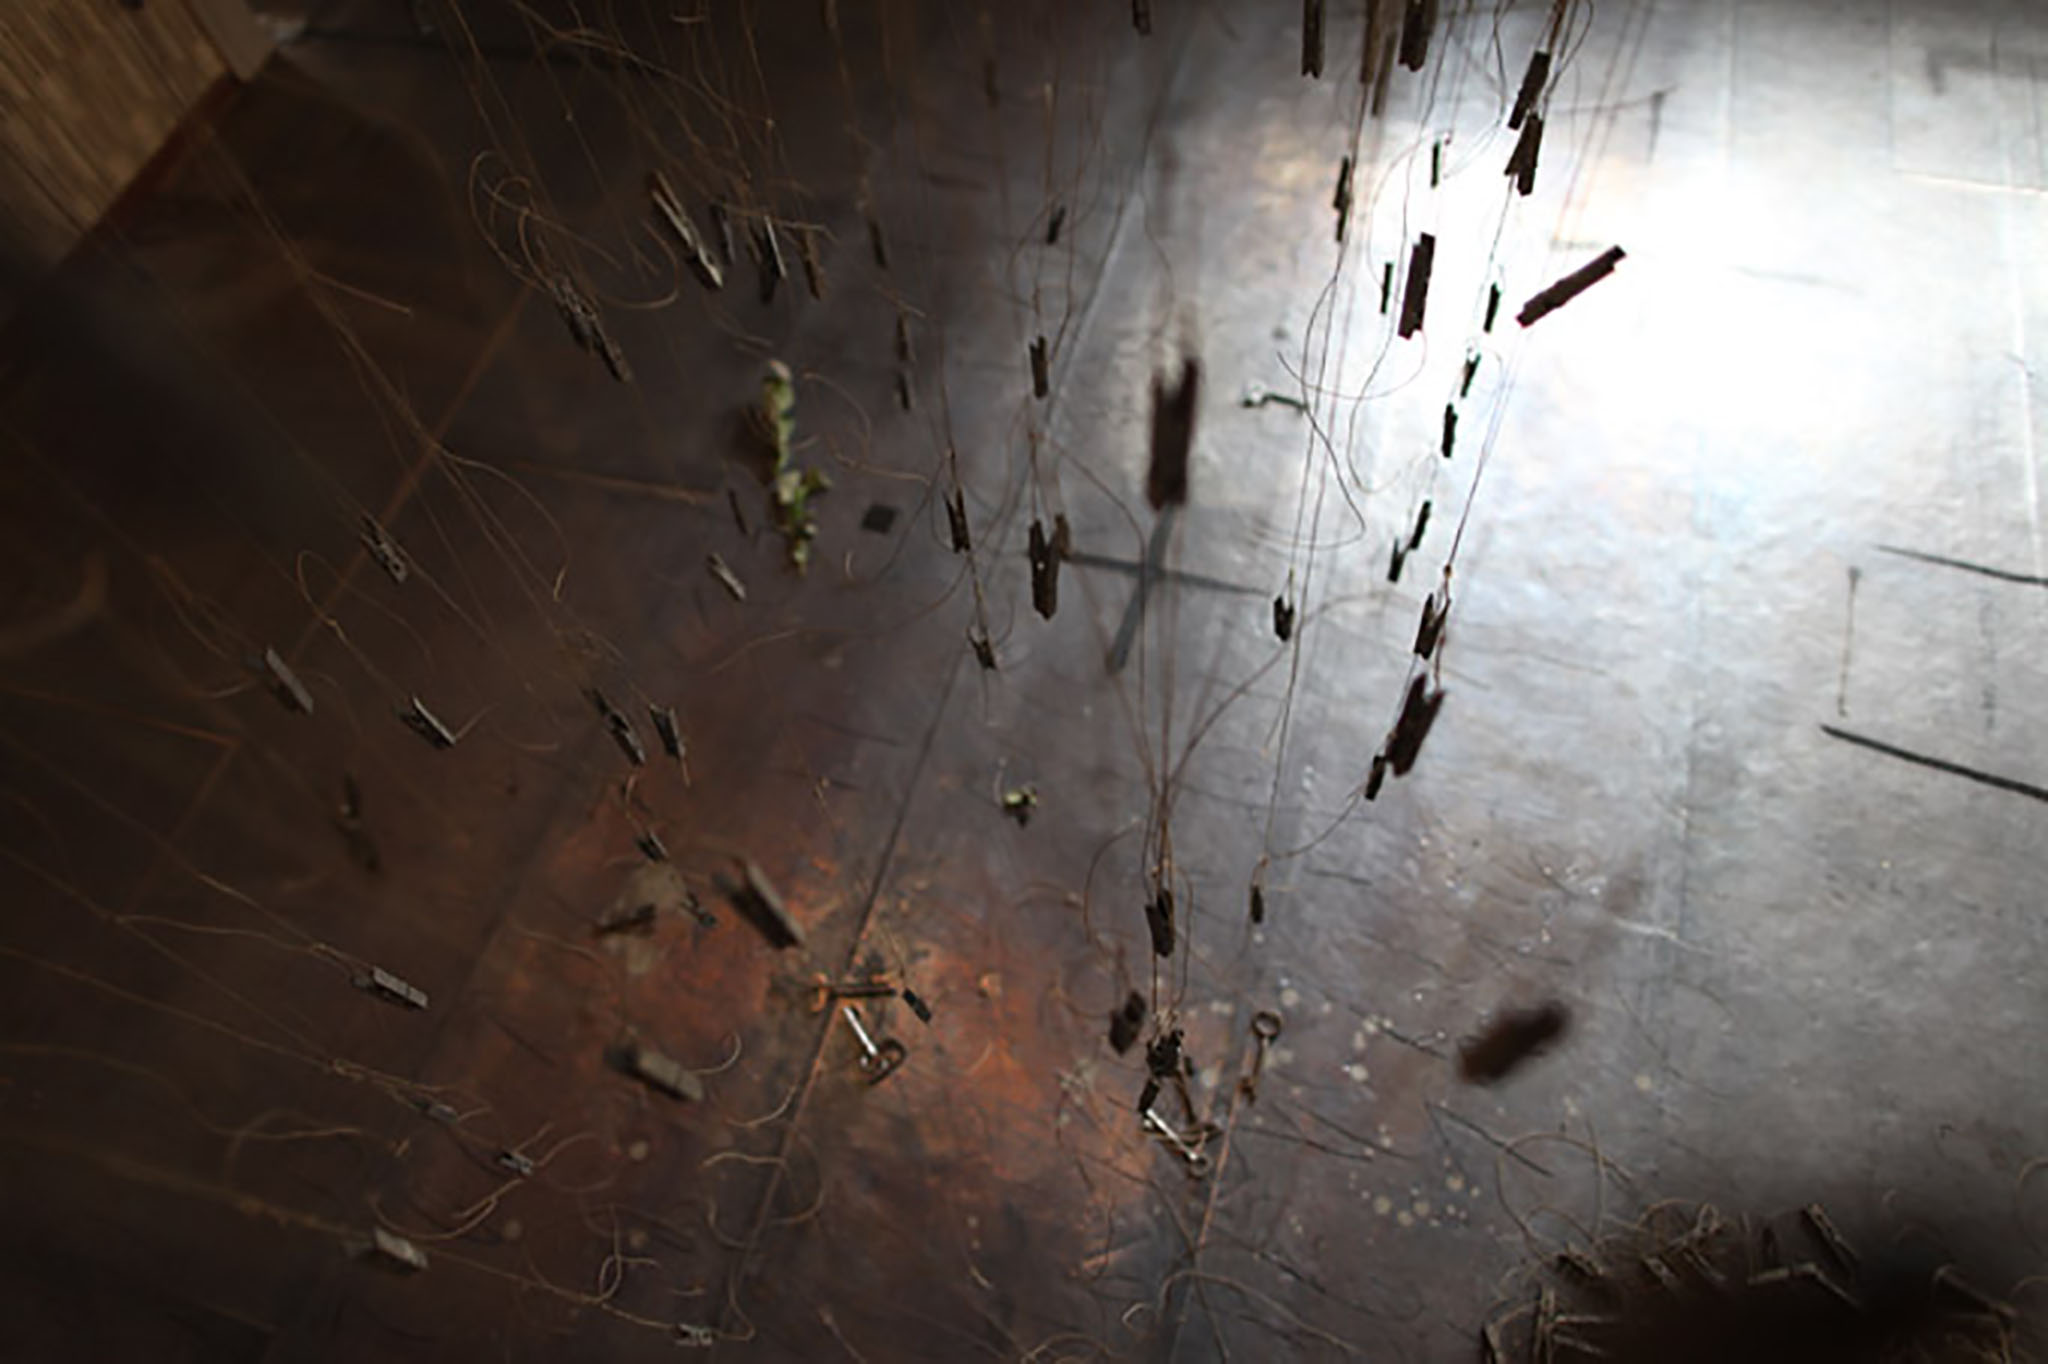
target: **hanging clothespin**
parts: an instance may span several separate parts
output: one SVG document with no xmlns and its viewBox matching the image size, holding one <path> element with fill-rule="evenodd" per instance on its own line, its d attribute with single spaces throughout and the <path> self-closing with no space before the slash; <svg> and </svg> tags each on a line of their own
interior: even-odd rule
<svg viewBox="0 0 2048 1364">
<path fill-rule="evenodd" d="M 668 756 L 680 763 L 685 762 L 685 748 L 675 710 L 671 707 L 659 707 L 649 703 L 648 708 L 651 722 L 655 729 L 664 751 Z"/>
<path fill-rule="evenodd" d="M 1324 0 L 1303 0 L 1302 75 L 1320 79 L 1324 64 L 1324 29 L 1325 7 Z"/>
<path fill-rule="evenodd" d="M 1444 410 L 1440 447 L 1442 457 L 1447 459 L 1452 456 L 1457 426 L 1457 414 L 1454 404 L 1446 403 Z"/>
<path fill-rule="evenodd" d="M 1544 124 L 1541 114 L 1532 112 L 1522 125 L 1518 139 L 1505 167 L 1505 174 L 1515 179 L 1517 193 L 1525 197 L 1533 192 Z"/>
<path fill-rule="evenodd" d="M 1176 947 L 1175 904 L 1172 889 L 1162 885 L 1147 904 L 1145 912 L 1153 950 L 1160 958 L 1171 958 Z"/>
<path fill-rule="evenodd" d="M 1379 310 L 1382 316 L 1389 312 L 1396 264 L 1390 259 L 1383 266 L 1380 289 Z"/>
<path fill-rule="evenodd" d="M 359 539 L 371 556 L 395 583 L 403 584 L 409 576 L 409 565 L 402 551 L 380 524 L 366 512 L 361 518 L 362 524 Z"/>
<path fill-rule="evenodd" d="M 971 548 L 971 532 L 964 501 L 964 490 L 956 485 L 945 501 L 952 552 L 967 553 Z"/>
<path fill-rule="evenodd" d="M 1200 363 L 1193 356 L 1183 358 L 1179 379 L 1170 388 L 1163 376 L 1155 374 L 1152 389 L 1151 454 L 1147 477 L 1147 499 L 1154 511 L 1187 502 L 1189 465 L 1199 391 Z"/>
<path fill-rule="evenodd" d="M 1424 600 L 1413 651 L 1424 660 L 1428 660 L 1434 652 L 1446 621 L 1450 604 L 1447 587 L 1441 594 L 1433 593 Z"/>
<path fill-rule="evenodd" d="M 668 852 L 659 836 L 652 830 L 645 830 L 636 835 L 635 842 L 636 847 L 649 862 L 666 862 L 669 858 Z"/>
<path fill-rule="evenodd" d="M 713 200 L 708 203 L 707 211 L 717 237 L 721 260 L 729 268 L 735 262 L 735 244 L 730 211 L 722 201 Z"/>
<path fill-rule="evenodd" d="M 1047 339 L 1040 334 L 1031 343 L 1029 357 L 1034 397 L 1041 399 L 1047 398 L 1050 389 L 1049 352 Z"/>
<path fill-rule="evenodd" d="M 1388 582 L 1393 583 L 1398 583 L 1405 563 L 1405 559 L 1409 551 L 1397 537 L 1393 545 L 1388 574 Z"/>
<path fill-rule="evenodd" d="M 1382 788 L 1387 771 L 1388 761 L 1385 751 L 1374 754 L 1369 770 L 1369 774 L 1363 790 L 1364 800 L 1374 801 Z"/>
<path fill-rule="evenodd" d="M 1420 72 L 1427 63 L 1433 5 L 1426 5 L 1423 0 L 1407 0 L 1400 40 L 1400 62 L 1407 70 Z"/>
<path fill-rule="evenodd" d="M 1111 1013 L 1108 1039 L 1114 1051 L 1120 1055 L 1127 1053 L 1140 1035 L 1147 1015 L 1147 1005 L 1144 996 L 1136 991 L 1130 991 L 1121 1007 Z"/>
<path fill-rule="evenodd" d="M 978 662 L 985 671 L 997 671 L 997 659 L 993 643 L 985 631 L 977 625 L 969 630 L 968 639 Z"/>
<path fill-rule="evenodd" d="M 1047 536 L 1041 520 L 1034 518 L 1029 529 L 1028 554 L 1030 564 L 1033 607 L 1043 618 L 1050 620 L 1057 611 L 1059 556 Z"/>
<path fill-rule="evenodd" d="M 930 1026 L 933 1020 L 933 1012 L 928 1003 L 912 990 L 906 987 L 901 992 L 901 998 L 923 1025 Z"/>
<path fill-rule="evenodd" d="M 353 982 L 356 988 L 386 1001 L 411 1010 L 424 1011 L 429 1007 L 428 995 L 410 983 L 379 967 L 372 966 L 366 975 L 356 977 Z"/>
<path fill-rule="evenodd" d="M 606 722 L 609 730 L 618 746 L 634 767 L 644 766 L 647 758 L 646 752 L 629 719 L 622 713 L 614 711 L 607 716 Z"/>
<path fill-rule="evenodd" d="M 707 567 L 716 580 L 722 585 L 735 602 L 745 602 L 747 598 L 746 588 L 734 572 L 717 552 L 713 551 L 707 554 Z"/>
<path fill-rule="evenodd" d="M 1490 286 L 1482 327 L 1483 332 L 1491 334 L 1498 312 L 1502 294 L 1499 284 L 1495 283 Z"/>
<path fill-rule="evenodd" d="M 1425 499 L 1421 506 L 1407 546 L 1407 551 L 1412 552 L 1419 548 L 1430 519 L 1433 505 L 1431 500 Z"/>
<path fill-rule="evenodd" d="M 899 404 L 905 412 L 912 410 L 914 399 L 912 383 L 915 359 L 908 310 L 899 305 L 895 327 L 895 353 L 898 366 L 896 378 Z"/>
<path fill-rule="evenodd" d="M 817 243 L 819 229 L 808 227 L 795 229 L 799 258 L 805 273 L 807 289 L 814 301 L 824 301 L 826 294 L 825 278 Z"/>
<path fill-rule="evenodd" d="M 1440 187 L 1442 163 L 1443 139 L 1438 139 L 1432 143 L 1431 152 L 1430 186 L 1434 189 Z"/>
<path fill-rule="evenodd" d="M 623 383 L 632 382 L 632 372 L 622 352 L 605 329 L 595 307 L 567 275 L 557 272 L 550 279 L 549 287 L 559 313 L 563 317 L 579 347 L 590 353 L 598 355 L 616 380 Z"/>
<path fill-rule="evenodd" d="M 780 896 L 758 865 L 747 859 L 735 859 L 741 875 L 740 880 L 733 881 L 721 876 L 715 878 L 719 887 L 734 907 L 750 918 L 774 947 L 781 949 L 802 945 L 804 936 L 801 928 L 788 912 Z"/>
<path fill-rule="evenodd" d="M 1057 246 L 1067 215 L 1067 206 L 1063 203 L 1055 202 L 1050 212 L 1044 242 L 1047 247 Z"/>
<path fill-rule="evenodd" d="M 658 907 L 651 901 L 612 913 L 599 920 L 592 930 L 593 936 L 603 938 L 625 933 L 647 936 L 652 933 L 658 914 Z"/>
<path fill-rule="evenodd" d="M 1335 232 L 1336 242 L 1343 243 L 1353 202 L 1354 161 L 1348 154 L 1341 158 L 1339 172 L 1333 197 L 1333 208 L 1337 215 Z"/>
<path fill-rule="evenodd" d="M 1276 595 L 1272 602 L 1272 620 L 1274 632 L 1279 640 L 1284 643 L 1291 639 L 1296 618 L 1296 610 L 1284 595 Z"/>
<path fill-rule="evenodd" d="M 1421 233 L 1411 250 L 1398 335 L 1406 339 L 1422 329 L 1436 241 L 1433 234 Z"/>
<path fill-rule="evenodd" d="M 273 647 L 266 647 L 260 661 L 260 665 L 269 678 L 271 692 L 288 711 L 306 715 L 312 714 L 314 710 L 313 698 L 294 672 Z"/>
<path fill-rule="evenodd" d="M 1509 130 L 1517 130 L 1536 109 L 1549 76 L 1552 55 L 1548 51 L 1538 50 L 1533 52 L 1507 123 Z"/>
<path fill-rule="evenodd" d="M 1152 31 L 1152 19 L 1151 0 L 1132 0 L 1132 17 L 1135 31 L 1142 36 L 1149 36 Z"/>
<path fill-rule="evenodd" d="M 457 736 L 426 708 L 416 695 L 409 698 L 409 710 L 399 713 L 405 723 L 436 749 L 446 750 L 453 747 L 457 741 Z"/>
<path fill-rule="evenodd" d="M 1462 399 L 1468 395 L 1480 363 L 1480 354 L 1476 351 L 1470 351 L 1465 358 L 1459 394 Z"/>
<path fill-rule="evenodd" d="M 1434 722 L 1446 693 L 1442 688 L 1430 689 L 1426 675 L 1418 674 L 1412 681 L 1399 718 L 1389 739 L 1385 752 L 1387 761 L 1394 775 L 1403 777 L 1412 768 L 1423 742 Z"/>
<path fill-rule="evenodd" d="M 1538 292 L 1526 302 L 1516 319 L 1525 328 L 1566 304 L 1612 272 L 1626 254 L 1620 246 L 1613 246 L 1591 262 Z"/>
<path fill-rule="evenodd" d="M 681 246 L 685 260 L 705 288 L 715 291 L 723 288 L 723 269 L 712 257 L 709 247 L 700 234 L 678 195 L 659 170 L 649 172 L 648 187 L 650 199 L 658 216 Z"/>
</svg>

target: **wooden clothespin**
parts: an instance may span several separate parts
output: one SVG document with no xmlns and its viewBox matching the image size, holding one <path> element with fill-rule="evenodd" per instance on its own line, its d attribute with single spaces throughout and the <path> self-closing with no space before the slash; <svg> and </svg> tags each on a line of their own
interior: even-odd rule
<svg viewBox="0 0 2048 1364">
<path fill-rule="evenodd" d="M 1526 328 L 1566 304 L 1612 272 L 1626 254 L 1620 246 L 1613 246 L 1589 263 L 1540 291 L 1526 302 L 1517 317 L 1519 324 Z"/>
<path fill-rule="evenodd" d="M 1432 233 L 1421 233 L 1412 248 L 1397 335 L 1405 339 L 1422 330 L 1436 242 Z"/>
</svg>

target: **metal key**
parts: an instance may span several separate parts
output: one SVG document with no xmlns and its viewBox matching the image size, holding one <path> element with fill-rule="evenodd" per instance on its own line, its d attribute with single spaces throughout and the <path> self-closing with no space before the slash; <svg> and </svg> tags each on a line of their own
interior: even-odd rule
<svg viewBox="0 0 2048 1364">
<path fill-rule="evenodd" d="M 1169 1143 L 1185 1163 L 1191 1177 L 1200 1178 L 1210 1170 L 1211 1162 L 1207 1154 L 1192 1146 L 1180 1134 L 1161 1119 L 1154 1110 L 1148 1108 L 1143 1115 L 1146 1126 Z"/>
<path fill-rule="evenodd" d="M 1247 1102 L 1255 1101 L 1257 1086 L 1270 1044 L 1281 1034 L 1285 1021 L 1277 1011 L 1261 1010 L 1254 1014 L 1251 1027 L 1256 1049 L 1249 1072 L 1241 1082 L 1240 1089 Z"/>
<path fill-rule="evenodd" d="M 842 1013 L 853 1030 L 863 1053 L 860 1064 L 871 1084 L 878 1084 L 901 1066 L 907 1057 L 907 1049 L 898 1039 L 886 1038 L 878 1043 L 869 1035 L 851 1006 L 842 1006 Z"/>
</svg>

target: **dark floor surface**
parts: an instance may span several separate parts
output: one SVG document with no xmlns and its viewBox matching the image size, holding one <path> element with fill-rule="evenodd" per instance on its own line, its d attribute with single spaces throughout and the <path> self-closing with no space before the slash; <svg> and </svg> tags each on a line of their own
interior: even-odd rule
<svg viewBox="0 0 2048 1364">
<path fill-rule="evenodd" d="M 1541 16 L 1447 13 L 1431 62 L 1359 130 L 1360 204 L 1340 270 L 1328 199 L 1357 114 L 1358 14 L 1333 17 L 1328 78 L 1301 81 L 1294 6 L 1166 3 L 1142 40 L 1119 5 L 860 4 L 770 5 L 592 15 L 549 36 L 497 5 L 469 4 L 417 42 L 404 4 L 329 4 L 8 330 L 0 696 L 7 924 L 0 940 L 0 1294 L 23 1358 L 528 1360 L 667 1357 L 678 1322 L 712 1328 L 720 1355 L 760 1359 L 1468 1358 L 1480 1321 L 1529 1293 L 1516 1269 L 1676 1198 L 1759 1216 L 1819 1199 L 1860 1245 L 1936 1241 L 1998 1288 L 2031 1269 L 2047 1111 L 2033 1047 L 2043 1015 L 2043 581 L 2036 442 L 2048 21 L 1987 3 L 1610 5 L 1575 27 L 1536 195 L 1503 200 L 1501 115 Z M 716 296 L 673 267 L 644 223 L 650 164 L 697 206 L 719 193 L 823 229 L 824 302 L 796 268 L 765 306 L 744 257 Z M 1215 1169 L 1192 1180 L 1131 1112 L 1145 1067 L 1104 1042 L 1107 1014 L 1133 988 L 1184 1026 Z M 745 414 L 769 356 L 797 371 L 799 460 L 832 472 L 810 572 L 784 567 Z M 1404 686 L 1415 614 L 1459 534 L 1443 713 L 1413 775 L 1354 799 Z M 1187 346 L 1206 366 L 1190 504 L 1157 538 L 1143 494 L 1149 379 Z M 1492 1089 L 1459 1083 L 1455 1043 L 1496 1008 L 1555 996 L 1574 1012 L 1565 1044 Z M 864 1003 L 865 1025 L 909 1048 L 900 1072 L 867 1085 L 853 1035 L 808 981 L 887 971 L 932 1004 Z M 1617 275 L 1537 328 L 1477 330 L 1489 281 L 1519 300 L 1613 241 L 1630 251 Z M 1441 242 L 1425 335 L 1392 342 L 1378 274 L 1422 230 Z M 806 934 L 777 953 L 716 890 L 735 856 L 758 861 Z M 577 349 L 537 276 L 560 269 L 599 299 L 636 382 Z M 1142 910 L 1158 822 L 1168 812 L 1183 952 L 1155 969 Z M 1062 513 L 1074 531 L 1055 618 L 1031 613 L 1024 528 Z M 607 1064 L 634 1038 L 702 1073 L 703 1102 L 664 1099 Z M 426 1273 L 384 1275 L 358 1253 L 380 1223 L 426 1251 Z M 1253 1102 L 1236 1096 L 1257 1010 L 1285 1018 Z M 286 658 L 316 704 L 293 715 L 254 679 L 265 647 Z M 631 716 L 651 758 L 633 769 L 584 695 L 596 687 Z M 1448 463 L 1436 440 L 1469 343 L 1482 361 Z M 374 963 L 427 992 L 425 1013 L 350 987 Z M 1435 519 L 1397 586 L 1385 554 L 1427 496 Z M 414 695 L 462 738 L 437 753 L 396 718 Z M 1248 383 L 1300 395 L 1306 357 L 1316 416 L 1237 402 Z M 360 548 L 367 513 L 411 560 L 395 583 Z M 687 768 L 659 755 L 647 705 L 679 709 Z M 337 821 L 348 780 L 378 857 L 372 872 Z M 976 549 L 946 544 L 953 450 Z M 601 916 L 650 901 L 652 934 L 594 937 Z M 896 402 L 898 316 L 913 334 L 913 411 Z M 1051 338 L 1050 396 L 1031 398 L 1027 345 Z M 1270 597 L 1302 604 L 1296 645 L 1273 638 Z M 704 569 L 714 550 L 747 584 L 739 604 Z M 999 796 L 1028 782 L 1040 804 L 1021 827 Z M 888 234 L 889 270 L 870 257 L 865 203 Z M 60 609 L 103 576 L 102 608 Z"/>
</svg>

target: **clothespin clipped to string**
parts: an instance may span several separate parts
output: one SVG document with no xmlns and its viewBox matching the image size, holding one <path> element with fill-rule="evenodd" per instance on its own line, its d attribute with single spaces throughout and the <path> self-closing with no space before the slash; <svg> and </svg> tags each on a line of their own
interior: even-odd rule
<svg viewBox="0 0 2048 1364">
<path fill-rule="evenodd" d="M 1335 239 L 1339 244 L 1344 241 L 1353 200 L 1354 161 L 1348 154 L 1341 158 L 1332 205 L 1336 213 Z"/>
<path fill-rule="evenodd" d="M 871 185 L 864 171 L 859 179 L 858 200 L 863 215 L 873 259 L 877 268 L 885 272 L 890 269 L 890 258 L 883 227 L 876 207 Z"/>
<path fill-rule="evenodd" d="M 779 950 L 802 945 L 804 937 L 801 927 L 790 915 L 781 897 L 759 866 L 748 859 L 734 859 L 741 876 L 737 881 L 718 874 L 713 879 L 733 907 L 749 918 L 768 941 Z"/>
<path fill-rule="evenodd" d="M 1409 549 L 1397 538 L 1393 544 L 1388 573 L 1388 582 L 1398 584 Z"/>
<path fill-rule="evenodd" d="M 1325 0 L 1303 0 L 1302 75 L 1320 79 L 1324 64 L 1324 30 Z"/>
<path fill-rule="evenodd" d="M 1179 380 L 1169 387 L 1163 376 L 1155 375 L 1152 388 L 1151 455 L 1147 479 L 1147 498 L 1154 511 L 1185 504 L 1188 496 L 1188 473 L 1200 379 L 1200 363 L 1193 356 L 1183 357 Z"/>
<path fill-rule="evenodd" d="M 1140 36 L 1149 36 L 1152 31 L 1152 17 L 1151 0 L 1132 0 L 1132 17 L 1135 30 Z"/>
<path fill-rule="evenodd" d="M 355 977 L 353 983 L 356 988 L 388 1002 L 410 1010 L 423 1011 L 430 1007 L 427 994 L 394 974 L 379 967 L 371 966 L 366 974 Z"/>
<path fill-rule="evenodd" d="M 1383 264 L 1380 289 L 1379 308 L 1381 315 L 1387 315 L 1390 307 L 1395 270 L 1395 263 L 1391 259 Z"/>
<path fill-rule="evenodd" d="M 752 232 L 753 251 L 760 282 L 759 293 L 760 300 L 764 305 L 772 302 L 779 282 L 787 277 L 787 269 L 772 217 L 763 212 Z"/>
<path fill-rule="evenodd" d="M 1420 72 L 1427 62 L 1434 6 L 1422 0 L 1407 0 L 1400 38 L 1400 60 L 1405 69 Z"/>
<path fill-rule="evenodd" d="M 1422 233 L 1412 248 L 1398 332 L 1404 340 L 1422 329 L 1436 241 L 1433 234 Z"/>
<path fill-rule="evenodd" d="M 1387 773 L 1388 761 L 1384 749 L 1372 757 L 1368 778 L 1363 789 L 1363 798 L 1368 801 L 1375 801 L 1382 787 Z"/>
<path fill-rule="evenodd" d="M 1044 243 L 1048 248 L 1058 244 L 1066 219 L 1068 210 L 1064 203 L 1055 202 L 1050 211 Z"/>
<path fill-rule="evenodd" d="M 1491 334 L 1498 312 L 1502 296 L 1499 284 L 1495 283 L 1490 286 L 1482 327 L 1483 332 Z"/>
<path fill-rule="evenodd" d="M 1275 597 L 1272 602 L 1272 622 L 1274 631 L 1278 639 L 1284 643 L 1291 640 L 1296 619 L 1296 609 L 1283 594 Z"/>
<path fill-rule="evenodd" d="M 1031 587 L 1034 609 L 1045 619 L 1051 619 L 1058 609 L 1058 577 L 1060 557 L 1041 520 L 1034 518 L 1029 529 L 1028 554 L 1031 572 Z"/>
<path fill-rule="evenodd" d="M 897 381 L 899 404 L 905 412 L 912 410 L 914 402 L 912 384 L 915 360 L 909 313 L 907 309 L 899 305 L 895 325 L 895 354 L 898 366 Z"/>
<path fill-rule="evenodd" d="M 1548 79 L 1551 65 L 1551 55 L 1548 51 L 1538 50 L 1533 52 L 1507 123 L 1509 130 L 1517 130 L 1535 112 Z"/>
<path fill-rule="evenodd" d="M 1147 904 L 1145 912 L 1153 950 L 1158 957 L 1169 958 L 1173 955 L 1176 944 L 1175 904 L 1172 890 L 1162 884 Z"/>
<path fill-rule="evenodd" d="M 403 584 L 409 576 L 410 566 L 401 549 L 375 518 L 366 513 L 361 518 L 362 528 L 359 534 L 360 542 L 394 583 Z"/>
<path fill-rule="evenodd" d="M 1120 1009 L 1111 1012 L 1108 1039 L 1114 1051 L 1119 1055 L 1126 1054 L 1140 1035 L 1147 1015 L 1147 1005 L 1144 996 L 1136 991 L 1130 991 Z"/>
<path fill-rule="evenodd" d="M 958 553 L 970 552 L 972 543 L 970 527 L 964 502 L 964 490 L 956 485 L 945 501 L 952 551 Z"/>
<path fill-rule="evenodd" d="M 427 709 L 422 701 L 416 695 L 409 698 L 409 709 L 400 713 L 400 718 L 435 749 L 444 750 L 454 747 L 458 737 Z"/>
<path fill-rule="evenodd" d="M 1460 399 L 1468 395 L 1480 363 L 1480 355 L 1476 350 L 1467 353 L 1464 363 L 1459 393 Z"/>
<path fill-rule="evenodd" d="M 1408 552 L 1412 552 L 1419 548 L 1431 516 L 1433 504 L 1431 500 L 1425 499 L 1420 508 L 1407 547 Z"/>
<path fill-rule="evenodd" d="M 1543 289 L 1529 299 L 1518 314 L 1517 321 L 1525 328 L 1563 306 L 1611 273 L 1626 254 L 1620 246 L 1613 246 L 1586 265 Z"/>
<path fill-rule="evenodd" d="M 978 662 L 985 671 L 997 671 L 998 664 L 993 642 L 982 627 L 977 626 L 969 629 L 968 639 Z"/>
<path fill-rule="evenodd" d="M 823 301 L 826 296 L 826 282 L 817 240 L 821 229 L 806 226 L 793 229 L 796 236 L 799 259 L 805 273 L 807 289 L 814 301 Z"/>
<path fill-rule="evenodd" d="M 1457 413 L 1454 405 L 1448 402 L 1444 408 L 1440 449 L 1442 457 L 1447 459 L 1452 456 L 1455 440 L 1457 424 Z"/>
<path fill-rule="evenodd" d="M 662 841 L 654 831 L 650 829 L 643 831 L 636 835 L 635 842 L 636 847 L 648 861 L 657 863 L 669 861 L 669 854 Z"/>
<path fill-rule="evenodd" d="M 657 215 L 682 247 L 684 258 L 705 288 L 715 291 L 722 289 L 724 280 L 722 268 L 712 255 L 709 247 L 700 234 L 678 195 L 658 169 L 648 175 L 648 191 Z"/>
<path fill-rule="evenodd" d="M 1418 674 L 1412 681 L 1399 717 L 1384 752 L 1388 765 L 1394 775 L 1403 777 L 1410 771 L 1441 707 L 1445 694 L 1442 688 L 1431 689 L 1426 674 Z"/>
<path fill-rule="evenodd" d="M 1029 351 L 1029 358 L 1034 397 L 1044 400 L 1050 392 L 1049 348 L 1047 339 L 1041 334 L 1032 341 Z"/>
<path fill-rule="evenodd" d="M 303 715 L 311 715 L 314 711 L 314 700 L 299 678 L 273 647 L 266 647 L 258 664 L 269 679 L 271 692 L 285 709 Z"/>
<path fill-rule="evenodd" d="M 1519 137 L 1506 165 L 1505 174 L 1515 179 L 1517 193 L 1525 197 L 1533 192 L 1544 126 L 1542 114 L 1532 112 L 1522 124 Z"/>
<path fill-rule="evenodd" d="M 735 602 L 745 603 L 747 597 L 747 588 L 730 567 L 716 551 L 707 553 L 706 562 L 708 570 Z"/>
<path fill-rule="evenodd" d="M 659 707 L 649 703 L 648 708 L 651 721 L 666 755 L 680 763 L 686 763 L 685 747 L 675 710 L 671 707 Z"/>
<path fill-rule="evenodd" d="M 713 200 L 708 203 L 707 212 L 712 222 L 719 246 L 720 257 L 726 267 L 730 267 L 735 261 L 735 244 L 730 211 L 723 202 Z"/>
<path fill-rule="evenodd" d="M 605 695 L 595 687 L 586 690 L 586 696 L 592 703 L 623 753 L 634 767 L 645 766 L 646 753 L 629 719 L 614 707 Z"/>
<path fill-rule="evenodd" d="M 1439 138 L 1432 143 L 1430 169 L 1430 187 L 1434 189 L 1440 187 L 1442 167 L 1443 140 Z"/>
<path fill-rule="evenodd" d="M 1419 658 L 1427 660 L 1432 656 L 1440 639 L 1450 605 L 1447 586 L 1441 593 L 1432 593 L 1424 601 L 1413 650 Z"/>
</svg>

